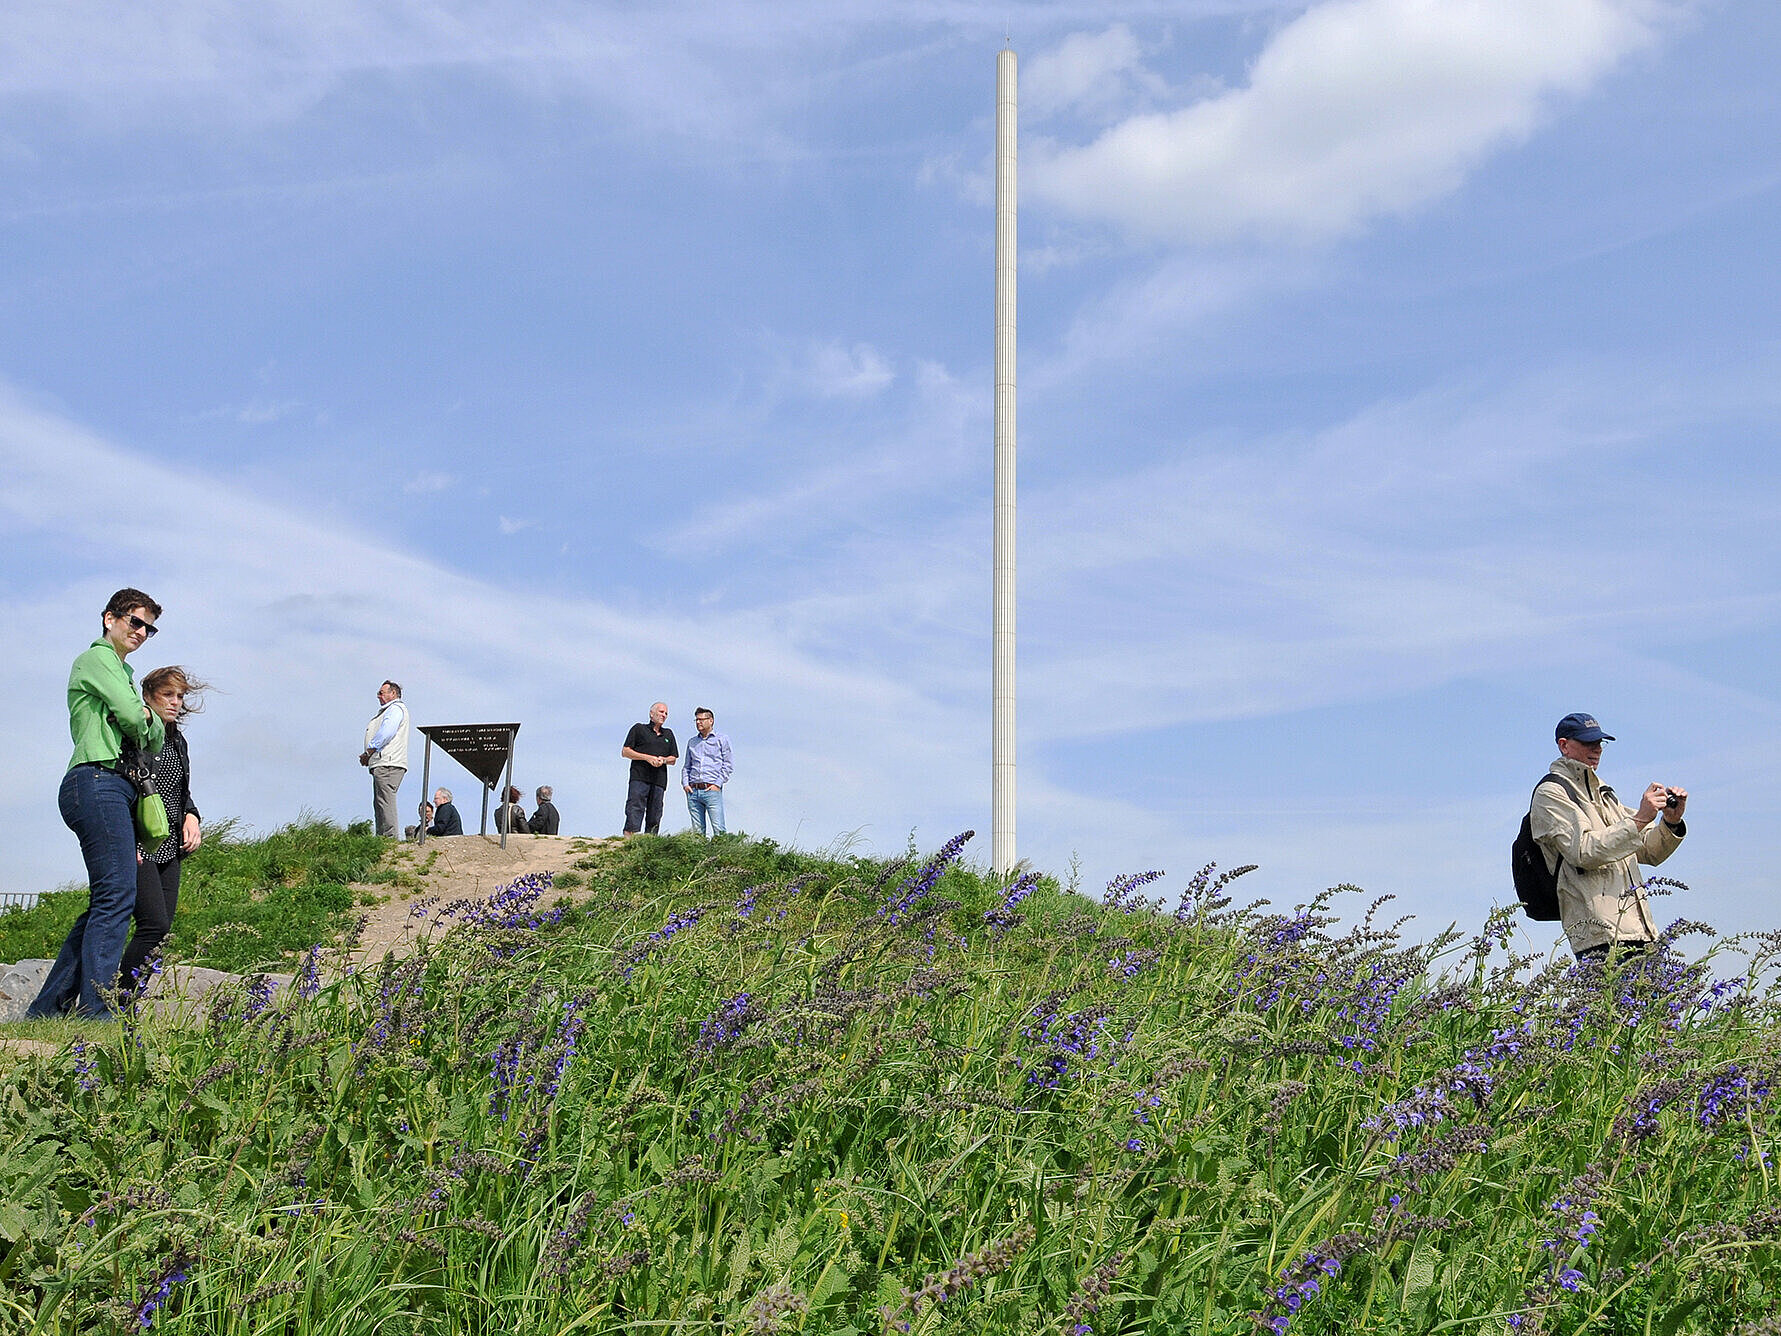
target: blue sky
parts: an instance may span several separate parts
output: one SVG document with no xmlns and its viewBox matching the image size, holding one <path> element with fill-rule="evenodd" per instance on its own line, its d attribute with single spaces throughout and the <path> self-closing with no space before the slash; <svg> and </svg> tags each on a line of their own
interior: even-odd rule
<svg viewBox="0 0 1781 1336">
<path fill-rule="evenodd" d="M 13 761 L 0 774 L 0 817 L 17 832 L 0 883 L 28 890 L 80 875 L 53 798 L 67 750 L 61 684 L 113 587 L 138 583 L 165 603 L 164 634 L 133 663 L 184 662 L 222 688 L 191 732 L 201 804 L 265 827 L 302 810 L 368 815 L 358 739 L 381 677 L 402 681 L 420 722 L 521 719 L 519 781 L 554 784 L 569 829 L 608 834 L 620 824 L 623 730 L 663 696 L 679 728 L 708 703 L 737 747 L 732 824 L 801 844 L 895 849 L 987 825 L 993 76 L 1004 34 L 1021 55 L 1020 852 L 1093 885 L 1120 871 L 1256 862 L 1255 891 L 1288 902 L 1341 882 L 1393 894 L 1431 930 L 1507 897 L 1507 848 L 1561 713 L 1591 709 L 1616 734 L 1603 773 L 1628 794 L 1653 778 L 1691 788 L 1693 838 L 1667 869 L 1694 888 L 1674 909 L 1730 928 L 1773 927 L 1769 796 L 1776 788 L 1781 285 L 1774 270 L 1781 191 L 1781 9 L 1751 0 L 1393 0 L 683 5 L 175 0 L 145 10 L 19 0 L 0 27 L 0 596 L 16 666 Z"/>
</svg>

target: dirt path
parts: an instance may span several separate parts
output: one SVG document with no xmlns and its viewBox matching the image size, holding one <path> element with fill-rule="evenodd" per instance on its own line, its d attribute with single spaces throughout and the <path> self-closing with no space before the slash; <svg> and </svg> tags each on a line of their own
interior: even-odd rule
<svg viewBox="0 0 1781 1336">
<path fill-rule="evenodd" d="M 359 960 L 377 960 L 390 950 L 402 955 L 414 941 L 430 931 L 434 918 L 416 912 L 458 900 L 483 898 L 520 877 L 535 872 L 568 873 L 579 860 L 616 841 L 616 837 L 601 838 L 513 835 L 503 851 L 498 836 L 469 835 L 429 839 L 425 845 L 402 844 L 382 866 L 395 874 L 395 880 L 356 884 L 351 888 L 369 919 L 355 954 Z M 578 885 L 562 892 L 574 899 L 583 891 Z"/>
<path fill-rule="evenodd" d="M 357 908 L 368 919 L 356 949 L 347 954 L 328 952 L 324 971 L 380 960 L 390 951 L 403 956 L 437 927 L 433 911 L 456 900 L 482 899 L 529 873 L 576 874 L 560 892 L 574 901 L 586 896 L 586 872 L 575 865 L 600 849 L 617 843 L 617 838 L 510 836 L 504 851 L 497 837 L 468 835 L 429 840 L 424 847 L 407 843 L 394 848 L 376 872 L 377 880 L 352 885 Z M 154 982 L 149 995 L 155 1011 L 164 1014 L 190 1011 L 196 1001 L 217 985 L 239 983 L 238 975 L 176 964 Z M 39 960 L 0 970 L 12 992 L 0 991 L 0 1012 L 9 1007 L 21 1016 L 25 999 L 35 995 L 51 962 Z M 0 1035 L 0 1067 L 14 1060 L 55 1055 L 66 1042 Z M 290 978 L 289 974 L 269 975 L 282 987 Z M 8 1012 L 0 1021 L 18 1018 Z"/>
</svg>

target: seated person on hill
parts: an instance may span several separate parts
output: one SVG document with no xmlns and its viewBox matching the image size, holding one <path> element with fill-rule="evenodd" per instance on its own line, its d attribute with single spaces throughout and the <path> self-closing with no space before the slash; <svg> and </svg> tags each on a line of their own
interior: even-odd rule
<svg viewBox="0 0 1781 1336">
<path fill-rule="evenodd" d="M 527 834 L 531 833 L 523 808 L 518 805 L 521 794 L 519 788 L 510 786 L 505 792 L 505 801 L 496 809 L 495 820 L 497 831 L 509 834 Z"/>
<path fill-rule="evenodd" d="M 423 804 L 423 816 L 430 820 L 426 830 L 429 836 L 455 836 L 464 834 L 460 816 L 452 801 L 452 795 L 449 790 L 442 787 L 435 792 L 433 805 Z"/>
<path fill-rule="evenodd" d="M 553 836 L 559 835 L 560 817 L 552 802 L 553 790 L 549 785 L 537 788 L 535 795 L 537 807 L 529 819 L 530 833 Z"/>
</svg>

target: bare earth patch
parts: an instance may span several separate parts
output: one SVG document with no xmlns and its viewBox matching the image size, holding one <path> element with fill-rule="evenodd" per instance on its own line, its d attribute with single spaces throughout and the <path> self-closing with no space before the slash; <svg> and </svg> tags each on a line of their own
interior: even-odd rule
<svg viewBox="0 0 1781 1336">
<path fill-rule="evenodd" d="M 565 873 L 596 850 L 617 843 L 617 838 L 517 835 L 509 836 L 506 850 L 501 849 L 498 836 L 469 835 L 428 839 L 425 845 L 403 844 L 383 864 L 397 875 L 395 881 L 355 884 L 352 889 L 368 921 L 354 956 L 359 960 L 378 960 L 390 950 L 401 956 L 432 929 L 433 915 L 417 915 L 417 908 L 442 906 L 456 900 L 484 898 L 520 877 L 537 872 Z M 583 885 L 560 892 L 574 901 L 586 894 Z"/>
<path fill-rule="evenodd" d="M 60 1051 L 62 1045 L 50 1041 L 21 1038 L 0 1038 L 0 1056 L 18 1057 L 41 1056 L 53 1056 Z"/>
</svg>

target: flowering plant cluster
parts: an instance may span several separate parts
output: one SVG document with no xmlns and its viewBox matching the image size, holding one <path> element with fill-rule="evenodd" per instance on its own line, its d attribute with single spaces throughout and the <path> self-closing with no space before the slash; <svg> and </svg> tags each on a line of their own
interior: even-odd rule
<svg viewBox="0 0 1781 1336">
<path fill-rule="evenodd" d="M 331 950 L 292 951 L 288 989 L 243 980 L 178 1020 L 148 1016 L 0 1071 L 0 1311 L 44 1332 L 143 1328 L 190 1333 L 643 1330 L 1214 1334 L 1438 1331 L 1737 1333 L 1781 1320 L 1781 1209 L 1772 1161 L 1781 1041 L 1773 989 L 1781 934 L 1721 942 L 1680 921 L 1646 955 L 1578 965 L 1495 913 L 1476 932 L 1413 940 L 1380 902 L 1339 888 L 1287 909 L 1232 901 L 1233 872 L 1201 868 L 1176 895 L 1160 873 L 1115 879 L 1099 904 L 1036 872 L 995 878 L 969 864 L 962 835 L 923 860 L 812 857 L 728 835 L 720 841 L 644 837 L 587 856 L 575 911 L 551 904 L 552 878 L 523 878 L 479 900 L 418 904 L 434 928 L 412 953 L 343 970 Z"/>
</svg>

